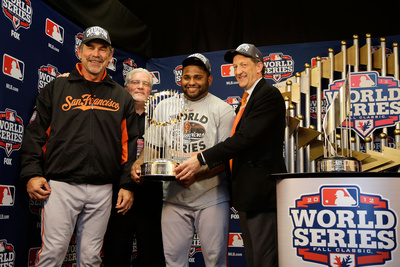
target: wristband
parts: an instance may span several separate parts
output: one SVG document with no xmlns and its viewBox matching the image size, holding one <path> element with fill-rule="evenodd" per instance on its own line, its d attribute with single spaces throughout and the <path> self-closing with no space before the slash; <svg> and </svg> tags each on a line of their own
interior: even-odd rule
<svg viewBox="0 0 400 267">
<path fill-rule="evenodd" d="M 201 166 L 207 165 L 206 164 L 203 154 L 201 152 L 197 154 L 197 158 L 200 163 Z"/>
</svg>

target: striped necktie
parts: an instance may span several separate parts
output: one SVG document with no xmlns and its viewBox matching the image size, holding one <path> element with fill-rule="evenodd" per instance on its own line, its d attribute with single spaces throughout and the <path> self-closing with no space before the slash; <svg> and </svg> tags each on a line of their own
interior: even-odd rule
<svg viewBox="0 0 400 267">
<path fill-rule="evenodd" d="M 237 125 L 240 120 L 246 106 L 247 102 L 247 98 L 249 94 L 246 92 L 245 92 L 242 97 L 241 105 L 238 114 L 236 116 L 232 130 L 231 135 L 232 136 L 233 136 L 236 130 Z M 230 161 L 230 169 L 232 172 L 232 158 Z"/>
</svg>

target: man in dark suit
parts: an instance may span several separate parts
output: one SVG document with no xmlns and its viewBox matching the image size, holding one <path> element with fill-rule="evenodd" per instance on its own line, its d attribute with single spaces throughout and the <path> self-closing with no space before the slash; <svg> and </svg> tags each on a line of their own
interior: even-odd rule
<svg viewBox="0 0 400 267">
<path fill-rule="evenodd" d="M 239 212 L 241 229 L 243 236 L 247 267 L 263 267 L 278 266 L 277 239 L 276 196 L 276 180 L 269 174 L 286 172 L 283 156 L 283 146 L 285 123 L 285 106 L 283 98 L 278 89 L 267 83 L 263 77 L 265 69 L 261 52 L 253 44 L 242 44 L 235 50 L 228 51 L 225 55 L 225 61 L 233 64 L 235 76 L 239 84 L 245 91 L 242 103 L 247 97 L 247 105 L 240 107 L 243 111 L 238 110 L 238 121 L 232 132 L 232 136 L 224 141 L 187 160 L 175 169 L 177 180 L 187 180 L 198 171 L 202 165 L 207 165 L 211 169 L 231 159 L 232 169 L 232 179 L 233 205 Z"/>
</svg>

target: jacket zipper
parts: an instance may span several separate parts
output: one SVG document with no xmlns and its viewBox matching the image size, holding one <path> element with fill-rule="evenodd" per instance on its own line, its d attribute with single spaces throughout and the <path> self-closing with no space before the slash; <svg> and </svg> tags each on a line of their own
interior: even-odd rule
<svg viewBox="0 0 400 267">
<path fill-rule="evenodd" d="M 93 160 L 93 139 L 92 141 L 93 133 L 93 101 L 94 103 L 92 88 L 90 82 L 86 81 L 87 86 L 89 87 L 90 97 L 91 110 L 89 110 L 90 114 L 89 115 L 89 147 L 90 145 L 89 152 L 89 165 L 88 176 L 92 178 L 93 172 L 92 173 L 93 168 L 92 164 Z"/>
</svg>

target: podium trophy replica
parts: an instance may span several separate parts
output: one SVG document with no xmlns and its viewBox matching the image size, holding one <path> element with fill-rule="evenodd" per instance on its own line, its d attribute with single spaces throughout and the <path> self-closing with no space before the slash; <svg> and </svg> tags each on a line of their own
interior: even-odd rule
<svg viewBox="0 0 400 267">
<path fill-rule="evenodd" d="M 350 94 L 351 90 L 350 85 L 350 70 L 347 77 L 335 98 L 334 98 L 327 111 L 323 121 L 323 127 L 325 140 L 324 149 L 324 157 L 317 162 L 317 172 L 361 172 L 361 162 L 352 156 L 352 151 L 350 148 L 349 142 L 351 135 L 351 105 L 350 101 L 351 99 Z M 336 129 L 340 130 L 340 140 L 337 140 Z M 339 154 L 336 144 L 340 142 L 340 152 Z M 349 149 L 345 149 L 347 145 Z"/>
<path fill-rule="evenodd" d="M 162 181 L 175 180 L 174 168 L 183 161 L 183 128 L 184 124 L 183 117 L 185 113 L 185 103 L 184 96 L 174 91 L 163 91 L 154 94 L 149 97 L 145 105 L 145 109 L 146 119 L 145 123 L 144 154 L 144 162 L 141 167 L 141 175 L 145 180 Z"/>
</svg>

